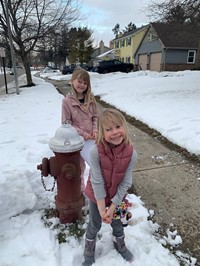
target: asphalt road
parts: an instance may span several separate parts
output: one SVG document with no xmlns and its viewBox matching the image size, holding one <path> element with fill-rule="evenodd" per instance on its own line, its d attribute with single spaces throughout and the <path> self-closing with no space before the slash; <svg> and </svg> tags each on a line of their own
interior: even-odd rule
<svg viewBox="0 0 200 266">
<path fill-rule="evenodd" d="M 5 87 L 7 83 L 7 88 L 9 87 L 9 83 L 11 83 L 15 80 L 14 75 L 10 75 L 8 72 L 5 77 L 4 75 L 3 68 L 0 68 L 0 74 L 1 72 L 0 79 L 0 89 L 1 93 L 5 92 L 6 94 L 6 87 Z M 17 73 L 18 77 L 25 73 L 24 69 L 17 69 Z M 9 93 L 9 88 L 8 91 Z"/>
</svg>

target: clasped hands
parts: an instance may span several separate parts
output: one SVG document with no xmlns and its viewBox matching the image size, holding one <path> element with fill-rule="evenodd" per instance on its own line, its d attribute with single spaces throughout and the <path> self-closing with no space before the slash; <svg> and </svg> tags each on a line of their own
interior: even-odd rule
<svg viewBox="0 0 200 266">
<path fill-rule="evenodd" d="M 111 206 L 105 209 L 105 210 L 100 212 L 101 217 L 103 222 L 107 224 L 111 224 L 112 222 L 113 214 L 114 210 Z"/>
<path fill-rule="evenodd" d="M 91 135 L 87 134 L 84 136 L 84 139 L 87 140 L 92 139 L 96 139 L 97 135 L 97 133 L 98 132 L 94 131 L 93 132 Z"/>
</svg>

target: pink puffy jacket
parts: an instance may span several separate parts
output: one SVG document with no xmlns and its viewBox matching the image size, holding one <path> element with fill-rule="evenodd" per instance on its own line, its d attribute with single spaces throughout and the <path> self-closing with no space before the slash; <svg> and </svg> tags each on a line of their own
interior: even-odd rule
<svg viewBox="0 0 200 266">
<path fill-rule="evenodd" d="M 87 109 L 84 103 L 82 106 L 81 104 L 74 94 L 70 93 L 63 98 L 62 103 L 62 123 L 65 123 L 66 121 L 70 121 L 73 127 L 75 127 L 79 135 L 81 135 L 84 139 L 88 134 L 91 135 L 93 131 L 97 131 L 97 122 L 99 115 L 97 109 L 96 104 L 94 101 L 90 100 L 89 106 Z"/>
</svg>

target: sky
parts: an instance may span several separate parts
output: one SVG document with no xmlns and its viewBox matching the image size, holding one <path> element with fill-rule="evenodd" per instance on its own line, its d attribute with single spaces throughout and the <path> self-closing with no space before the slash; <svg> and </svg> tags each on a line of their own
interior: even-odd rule
<svg viewBox="0 0 200 266">
<path fill-rule="evenodd" d="M 53 192 L 45 191 L 41 181 L 41 174 L 37 167 L 42 162 L 42 158 L 54 156 L 53 151 L 49 148 L 49 143 L 54 136 L 57 129 L 61 127 L 61 104 L 63 97 L 52 84 L 46 82 L 41 78 L 46 76 L 55 80 L 69 80 L 71 75 L 63 75 L 59 72 L 42 74 L 37 78 L 32 71 L 35 87 L 26 87 L 20 88 L 20 94 L 16 95 L 14 83 L 8 85 L 9 94 L 5 94 L 4 88 L 0 88 L 0 134 L 1 138 L 0 145 L 0 256 L 0 266 L 80 266 L 84 247 L 84 235 L 78 239 L 70 234 L 70 224 L 62 225 L 57 217 L 45 217 L 45 209 L 55 209 L 54 197 L 57 193 L 56 186 Z M 198 71 L 166 72 L 161 73 L 146 71 L 104 74 L 90 73 L 93 93 L 106 102 L 149 125 L 173 142 L 193 153 L 200 154 L 200 76 Z M 196 258 L 189 258 L 189 254 L 184 254 L 181 250 L 182 239 L 178 232 L 167 230 L 164 237 L 158 236 L 157 232 L 159 225 L 146 218 L 153 215 L 153 210 L 146 209 L 139 196 L 133 194 L 127 196 L 128 200 L 133 203 L 133 207 L 129 208 L 132 215 L 129 225 L 125 227 L 126 245 L 134 253 L 134 262 L 130 265 L 139 266 L 179 266 L 181 261 L 190 266 L 196 265 Z M 109 225 L 103 224 L 98 236 L 96 251 L 96 259 L 95 266 L 107 266 L 109 261 L 110 266 L 129 266 L 114 249 L 111 239 L 111 229 Z M 83 223 L 78 225 L 80 230 L 85 230 L 88 221 L 87 206 L 84 207 Z M 44 178 L 47 188 L 51 188 L 53 184 L 53 177 L 49 176 Z M 166 247 L 167 244 L 172 246 L 180 245 L 174 256 Z M 65 232 L 67 242 L 59 244 L 57 236 Z M 19 78 L 19 85 L 25 84 L 25 75 Z M 89 170 L 87 166 L 84 178 L 86 183 Z"/>
<path fill-rule="evenodd" d="M 141 1 L 126 0 L 125 2 L 121 1 L 109 0 L 111 1 L 104 0 L 98 1 L 100 0 L 82 0 L 82 6 L 81 13 L 85 16 L 85 20 L 81 22 L 81 25 L 86 26 L 93 30 L 94 46 L 99 46 L 99 42 L 103 39 L 105 46 L 109 46 L 109 41 L 115 38 L 114 34 L 112 30 L 118 22 L 119 26 L 122 31 L 130 22 L 134 23 L 138 27 L 143 25 L 147 25 L 149 23 L 149 19 L 146 15 L 146 8 L 151 0 L 139 0 Z"/>
</svg>

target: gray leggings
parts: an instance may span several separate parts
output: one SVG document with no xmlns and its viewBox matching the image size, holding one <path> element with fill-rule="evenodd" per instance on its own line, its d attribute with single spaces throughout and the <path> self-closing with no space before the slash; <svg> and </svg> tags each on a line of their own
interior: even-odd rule
<svg viewBox="0 0 200 266">
<path fill-rule="evenodd" d="M 102 223 L 102 219 L 99 213 L 98 209 L 97 204 L 91 201 L 89 203 L 89 221 L 86 232 L 86 238 L 89 239 L 95 239 L 97 234 L 101 228 Z M 113 235 L 116 237 L 120 237 L 124 235 L 124 229 L 123 227 L 120 219 L 114 220 L 116 219 L 112 219 L 111 228 L 112 226 L 113 231 Z"/>
</svg>

